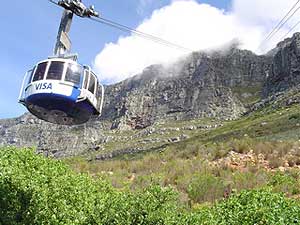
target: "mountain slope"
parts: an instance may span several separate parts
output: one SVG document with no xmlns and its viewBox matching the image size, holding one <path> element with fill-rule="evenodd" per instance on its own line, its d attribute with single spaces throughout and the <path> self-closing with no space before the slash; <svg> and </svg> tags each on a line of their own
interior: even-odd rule
<svg viewBox="0 0 300 225">
<path fill-rule="evenodd" d="M 107 100 L 104 109 L 104 119 L 115 119 L 114 128 L 143 128 L 156 121 L 163 118 L 172 118 L 178 120 L 205 117 L 215 117 L 225 119 L 229 119 L 238 118 L 246 109 L 246 102 L 247 98 L 257 96 L 265 80 L 271 64 L 271 59 L 266 56 L 258 56 L 248 51 L 239 50 L 234 47 L 225 52 L 213 52 L 209 54 L 199 53 L 195 53 L 186 59 L 166 68 L 159 65 L 153 66 L 146 68 L 142 74 L 107 88 Z M 244 89 L 250 90 L 248 92 L 239 93 Z"/>
<path fill-rule="evenodd" d="M 182 141 L 192 136 L 200 130 L 212 129 L 223 125 L 224 121 L 233 120 L 273 104 L 273 108 L 283 107 L 300 102 L 299 91 L 299 70 L 300 34 L 296 33 L 293 37 L 279 44 L 272 54 L 261 56 L 256 55 L 252 52 L 231 47 L 225 50 L 214 51 L 208 53 L 198 52 L 169 66 L 155 65 L 148 67 L 140 74 L 117 84 L 111 85 L 106 88 L 106 98 L 102 117 L 91 121 L 85 125 L 70 127 L 54 125 L 37 120 L 33 116 L 26 114 L 16 119 L 0 120 L 0 145 L 33 146 L 38 147 L 38 152 L 55 157 L 64 157 L 78 155 L 95 155 L 101 152 L 109 152 L 113 151 L 124 152 L 137 152 L 147 150 L 154 150 L 166 143 Z M 157 133 L 147 141 L 148 132 Z M 171 125 L 175 123 L 184 124 L 181 128 Z M 154 131 L 157 126 L 165 131 Z M 141 150 L 140 143 L 144 146 Z M 189 132 L 181 132 L 181 129 Z"/>
</svg>

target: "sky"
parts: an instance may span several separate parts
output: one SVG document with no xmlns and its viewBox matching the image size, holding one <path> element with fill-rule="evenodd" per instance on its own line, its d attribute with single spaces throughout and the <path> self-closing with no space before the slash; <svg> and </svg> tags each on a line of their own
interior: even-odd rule
<svg viewBox="0 0 300 225">
<path fill-rule="evenodd" d="M 259 49 L 259 45 L 272 29 L 296 2 L 296 0 L 121 0 L 102 1 L 98 0 L 83 0 L 86 5 L 93 4 L 103 17 L 175 43 L 195 51 L 219 47 L 233 40 L 239 40 L 241 48 L 251 50 L 259 54 L 265 52 L 274 47 L 277 43 L 297 21 L 300 10 L 295 15 L 274 37 Z M 0 38 L 0 119 L 16 117 L 26 112 L 25 108 L 17 102 L 19 91 L 25 72 L 33 67 L 37 62 L 45 59 L 52 54 L 61 17 L 62 9 L 50 3 L 46 0 L 12 0 L 2 2 L 2 8 L 12 10 L 2 10 L 0 24 L 2 30 Z M 117 82 L 141 72 L 147 66 L 158 63 L 171 63 L 180 57 L 184 57 L 188 53 L 164 46 L 89 20 L 80 18 L 74 18 L 70 34 L 72 42 L 72 52 L 79 53 L 79 63 L 91 65 L 103 83 L 108 84 Z"/>
</svg>

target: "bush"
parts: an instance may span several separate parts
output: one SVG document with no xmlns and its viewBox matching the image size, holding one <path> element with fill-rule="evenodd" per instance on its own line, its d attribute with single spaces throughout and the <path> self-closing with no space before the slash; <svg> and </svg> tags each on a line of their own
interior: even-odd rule
<svg viewBox="0 0 300 225">
<path fill-rule="evenodd" d="M 168 188 L 163 189 L 157 186 L 151 187 L 142 191 L 135 193 L 117 191 L 105 182 L 100 180 L 96 181 L 83 174 L 76 174 L 59 161 L 51 160 L 35 154 L 32 150 L 28 149 L 18 150 L 14 148 L 0 149 L 0 224 L 8 225 L 13 224 L 105 224 L 176 224 L 177 211 L 178 211 L 177 195 L 172 189 Z"/>
<path fill-rule="evenodd" d="M 130 193 L 119 192 L 117 195 L 110 196 L 106 201 L 98 202 L 96 205 L 96 214 L 94 223 L 97 224 L 109 225 L 116 224 L 128 225 L 133 224 L 151 224 L 155 225 L 164 224 L 177 224 L 179 214 L 177 214 L 179 207 L 178 208 L 177 196 L 170 188 L 163 189 L 158 186 L 154 186 L 134 194 Z"/>
<path fill-rule="evenodd" d="M 0 224 L 6 225 L 19 224 L 79 224 L 124 225 L 136 224 L 143 225 L 192 225 L 196 224 L 219 225 L 238 225 L 243 224 L 247 225 L 260 224 L 268 225 L 291 224 L 300 224 L 300 204 L 295 200 L 287 199 L 282 194 L 274 193 L 269 190 L 263 190 L 243 191 L 239 194 L 235 194 L 213 206 L 199 206 L 191 212 L 187 212 L 178 201 L 178 195 L 170 188 L 162 188 L 158 186 L 152 186 L 134 193 L 127 191 L 120 191 L 113 188 L 103 180 L 94 180 L 83 174 L 76 174 L 61 162 L 44 158 L 36 154 L 30 149 L 17 150 L 16 148 L 2 148 L 0 152 Z M 223 189 L 223 184 L 220 178 L 211 175 L 199 174 L 193 180 L 189 189 L 190 196 L 196 200 L 211 199 L 220 194 Z M 279 186 L 290 179 L 279 175 L 270 181 L 270 186 Z"/>
<path fill-rule="evenodd" d="M 51 224 L 79 224 L 88 223 L 93 215 L 93 206 L 96 200 L 95 194 L 102 189 L 95 182 L 85 175 L 78 175 L 69 170 L 67 167 L 60 162 L 46 159 L 41 156 L 35 155 L 33 151 L 28 149 L 20 150 L 13 148 L 0 149 L 0 210 L 0 216 L 3 224 L 41 224 L 44 220 Z"/>
<path fill-rule="evenodd" d="M 188 188 L 188 195 L 190 199 L 194 202 L 212 202 L 216 200 L 221 198 L 224 195 L 225 187 L 222 180 L 218 177 L 216 177 L 210 174 L 198 174 L 193 177 L 193 178 Z"/>
<path fill-rule="evenodd" d="M 259 224 L 270 225 L 293 224 L 299 224 L 300 220 L 300 209 L 299 204 L 293 200 L 286 199 L 283 194 L 279 194 L 273 193 L 269 190 L 253 190 L 251 191 L 243 191 L 239 194 L 230 198 L 226 201 L 219 204 L 214 208 L 213 214 L 214 222 L 211 224 L 228 225 L 234 224 L 239 225 L 248 225 Z"/>
<path fill-rule="evenodd" d="M 274 175 L 270 176 L 270 179 L 268 184 L 272 189 L 273 191 L 277 192 L 281 192 L 285 193 L 289 195 L 295 195 L 300 193 L 300 184 L 298 178 L 299 177 L 294 177 L 288 173 L 276 172 Z"/>
</svg>

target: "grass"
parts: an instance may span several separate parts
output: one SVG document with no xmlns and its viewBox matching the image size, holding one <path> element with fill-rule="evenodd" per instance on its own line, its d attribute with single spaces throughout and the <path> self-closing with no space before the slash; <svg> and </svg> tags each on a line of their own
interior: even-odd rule
<svg viewBox="0 0 300 225">
<path fill-rule="evenodd" d="M 187 145 L 190 143 L 194 144 L 199 142 L 204 143 L 212 142 L 227 141 L 233 138 L 242 138 L 246 137 L 257 138 L 265 138 L 269 136 L 278 135 L 284 133 L 288 134 L 294 130 L 298 130 L 300 125 L 300 118 L 298 117 L 300 113 L 300 105 L 295 105 L 288 108 L 282 108 L 275 111 L 271 111 L 271 109 L 267 108 L 244 117 L 238 120 L 226 123 L 224 126 L 204 133 L 196 136 L 190 139 L 179 144 L 180 145 Z M 287 139 L 294 139 L 293 135 L 284 137 Z"/>
<path fill-rule="evenodd" d="M 233 91 L 234 93 L 242 102 L 244 104 L 247 106 L 251 105 L 260 100 L 261 98 L 261 93 L 262 87 L 260 86 L 252 86 L 248 87 L 237 87 L 233 88 Z"/>
<path fill-rule="evenodd" d="M 194 203 L 213 202 L 224 197 L 227 192 L 258 188 L 269 186 L 271 177 L 283 163 L 278 165 L 278 163 L 290 160 L 285 156 L 293 156 L 294 160 L 296 156 L 300 154 L 300 144 L 291 142 L 284 143 L 280 142 L 263 142 L 249 138 L 242 140 L 235 140 L 225 143 L 207 146 L 196 146 L 192 149 L 186 149 L 183 151 L 175 151 L 170 148 L 160 153 L 149 153 L 140 158 L 123 160 L 125 159 L 96 162 L 87 162 L 81 159 L 70 159 L 66 162 L 74 168 L 77 172 L 83 172 L 88 173 L 93 176 L 108 179 L 116 188 L 125 189 L 136 191 L 155 184 L 166 187 L 171 186 L 181 193 L 181 201 Z M 254 163 L 247 162 L 239 167 L 235 168 L 218 161 L 227 157 L 228 153 L 233 151 L 240 154 L 246 154 L 253 151 Z M 283 176 L 288 176 L 296 184 L 300 178 L 298 173 L 290 172 L 298 169 L 289 168 L 287 171 L 283 172 Z M 266 168 L 258 163 L 259 159 L 259 155 L 263 155 L 263 160 L 269 161 L 269 167 Z M 296 188 L 292 190 L 286 190 L 286 194 L 294 196 Z M 285 190 L 280 188 L 274 186 L 275 190 Z M 297 157 L 298 163 L 300 158 Z"/>
<path fill-rule="evenodd" d="M 214 119 L 208 118 L 201 119 L 197 119 L 185 121 L 159 121 L 152 126 L 143 130 L 131 130 L 127 131 L 115 130 L 105 130 L 102 135 L 107 137 L 108 141 L 104 143 L 99 143 L 96 150 L 91 153 L 89 151 L 84 157 L 92 159 L 99 155 L 103 155 L 115 152 L 120 152 L 125 151 L 129 149 L 140 149 L 146 152 L 158 149 L 160 149 L 160 147 L 172 142 L 172 139 L 183 139 L 194 136 L 199 133 L 204 131 L 210 127 L 222 123 L 219 121 Z"/>
<path fill-rule="evenodd" d="M 297 196 L 300 192 L 298 167 L 300 163 L 300 144 L 299 139 L 300 105 L 296 104 L 285 108 L 275 109 L 271 106 L 243 117 L 239 120 L 223 122 L 223 126 L 212 129 L 185 129 L 184 127 L 192 126 L 196 127 L 205 124 L 217 124 L 221 122 L 211 119 L 171 122 L 158 123 L 151 127 L 152 131 L 145 134 L 140 131 L 132 133 L 128 136 L 123 132 L 117 134 L 128 137 L 133 134 L 136 138 L 126 141 L 116 141 L 107 145 L 111 151 L 129 146 L 141 146 L 145 149 L 158 146 L 159 152 L 147 152 L 131 155 L 124 155 L 108 161 L 93 161 L 89 162 L 81 158 L 66 159 L 66 161 L 75 171 L 88 173 L 95 177 L 101 177 L 107 179 L 117 188 L 136 191 L 155 184 L 174 187 L 180 194 L 181 201 L 185 202 L 191 205 L 202 204 L 206 202 L 212 203 L 231 193 L 239 192 L 245 189 L 254 189 L 266 187 L 271 187 L 274 191 L 283 192 L 289 196 Z M 168 143 L 162 142 L 143 144 L 144 139 L 158 138 L 162 140 L 183 134 L 188 135 L 189 139 L 175 143 Z M 274 182 L 277 172 L 281 172 L 278 179 L 287 180 L 289 185 L 278 181 Z"/>
<path fill-rule="evenodd" d="M 181 159 L 177 161 L 171 161 L 161 172 L 168 172 L 172 181 L 176 179 L 176 184 L 163 188 L 164 184 L 154 185 L 161 180 L 162 174 L 150 174 L 139 177 L 139 182 L 149 187 L 132 191 L 127 186 L 114 188 L 103 179 L 92 178 L 86 174 L 78 174 L 71 170 L 64 163 L 38 155 L 31 149 L 0 148 L 0 224 L 146 224 L 163 224 L 167 225 L 184 224 L 246 224 L 264 224 L 268 225 L 283 224 L 298 224 L 300 220 L 300 201 L 294 197 L 299 195 L 299 171 L 279 172 L 269 173 L 263 170 L 237 171 L 233 172 L 228 169 L 214 170 L 205 163 L 201 166 L 192 160 Z M 148 170 L 157 171 L 154 167 L 158 155 L 148 154 Z M 132 162 L 123 160 L 119 165 L 124 173 L 130 166 Z M 179 195 L 174 188 L 179 190 L 179 184 L 184 184 L 188 186 L 186 196 L 182 191 Z M 195 166 L 200 166 L 195 174 L 190 174 L 190 180 L 184 173 Z M 127 178 L 128 185 L 134 180 L 135 176 L 131 176 Z M 134 166 L 141 169 L 145 166 L 140 162 Z M 285 195 L 280 192 L 287 193 L 294 198 Z"/>
</svg>

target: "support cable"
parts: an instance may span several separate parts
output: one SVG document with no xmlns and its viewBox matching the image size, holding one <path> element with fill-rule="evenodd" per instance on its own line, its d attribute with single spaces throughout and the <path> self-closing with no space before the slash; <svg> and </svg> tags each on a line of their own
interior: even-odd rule
<svg viewBox="0 0 300 225">
<path fill-rule="evenodd" d="M 285 34 L 281 39 L 281 40 L 285 39 L 298 25 L 299 27 L 300 21 L 299 21 Z"/>
<path fill-rule="evenodd" d="M 137 30 L 113 21 L 100 17 L 95 18 L 91 17 L 90 19 L 96 22 L 104 24 L 118 29 L 129 33 L 132 33 L 143 38 L 147 39 L 166 46 L 171 47 L 188 52 L 192 52 L 192 50 L 174 43 L 170 42 L 155 36 Z"/>
<path fill-rule="evenodd" d="M 299 6 L 290 16 L 290 14 L 293 10 L 298 4 L 300 1 L 300 0 L 297 0 L 297 1 L 287 13 L 281 20 L 273 29 L 269 34 L 261 43 L 259 46 L 259 48 L 268 41 L 283 27 L 295 14 L 300 8 Z"/>
<path fill-rule="evenodd" d="M 150 34 L 145 33 L 121 24 L 108 19 L 106 19 L 98 15 L 92 15 L 90 16 L 84 16 L 82 17 L 86 17 L 95 22 L 110 26 L 125 32 L 134 34 L 145 39 L 147 39 L 162 45 L 173 48 L 183 51 L 188 52 L 193 52 L 193 50 L 187 48 L 174 43 L 168 41 Z M 52 3 L 58 6 L 63 7 L 63 6 L 59 4 L 60 3 L 53 0 L 48 0 Z"/>
</svg>

